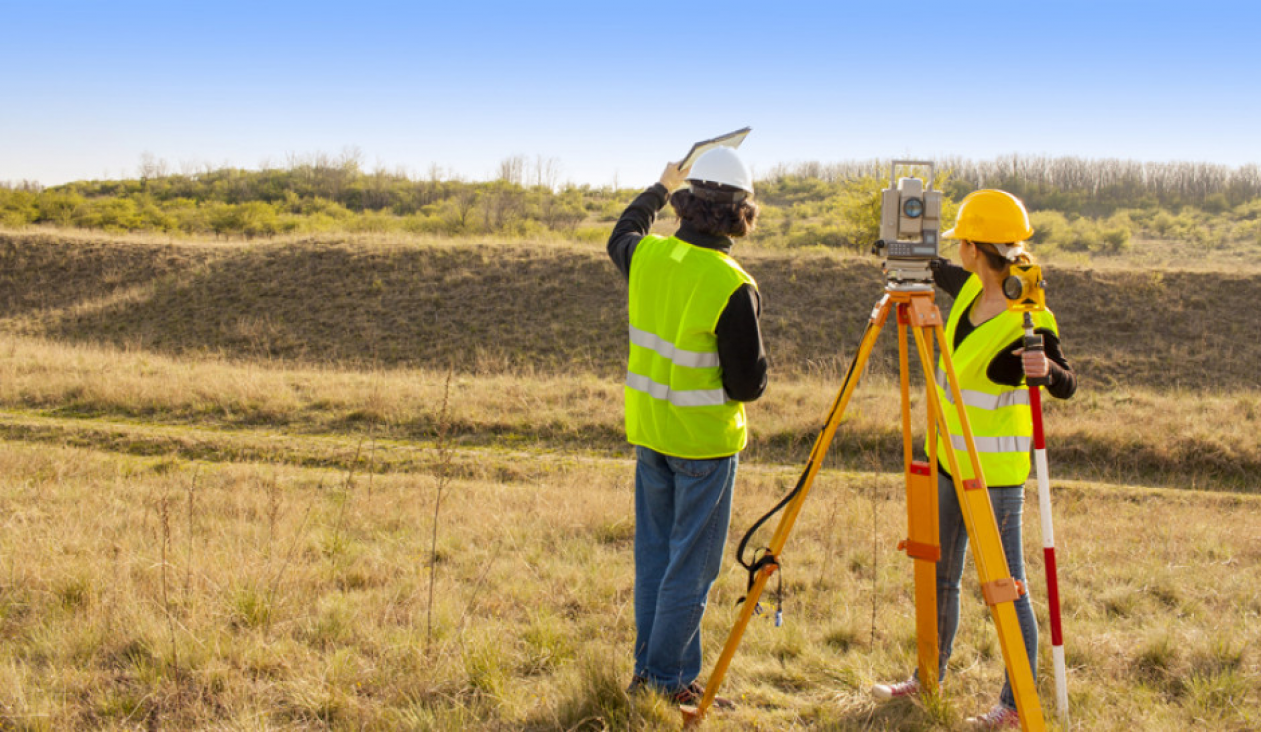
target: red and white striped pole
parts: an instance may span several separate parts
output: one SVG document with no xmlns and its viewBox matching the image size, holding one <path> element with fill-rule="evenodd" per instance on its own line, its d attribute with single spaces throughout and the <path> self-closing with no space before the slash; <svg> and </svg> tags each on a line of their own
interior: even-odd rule
<svg viewBox="0 0 1261 732">
<path fill-rule="evenodd" d="M 1057 715 L 1067 729 L 1069 722 L 1065 655 L 1063 645 L 1054 534 L 1050 498 L 1049 471 L 1046 453 L 1042 410 L 1039 385 L 1031 384 L 1029 388 L 1033 427 L 1033 437 L 1038 488 L 1051 634 L 1056 693 Z M 1033 336 L 1032 318 L 1026 313 L 1026 343 L 1031 345 L 1031 339 L 1036 339 L 1037 347 L 1041 348 L 1041 336 Z"/>
</svg>

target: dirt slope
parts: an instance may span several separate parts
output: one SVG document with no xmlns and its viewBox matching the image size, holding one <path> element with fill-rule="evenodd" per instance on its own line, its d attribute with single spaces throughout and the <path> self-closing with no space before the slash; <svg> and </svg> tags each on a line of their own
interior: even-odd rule
<svg viewBox="0 0 1261 732">
<path fill-rule="evenodd" d="M 581 370 L 615 375 L 625 363 L 625 285 L 599 247 L 489 243 L 310 241 L 228 245 L 60 239 L 44 234 L 0 234 L 0 327 L 72 342 L 105 342 L 175 353 L 218 352 L 237 357 L 383 366 L 454 366 L 467 371 L 534 370 L 553 372 Z M 1168 271 L 1049 270 L 1049 299 L 1060 321 L 1066 348 L 1085 385 L 1120 388 L 1132 384 L 1203 389 L 1258 387 L 1261 358 L 1261 277 Z M 746 255 L 742 259 L 764 292 L 764 334 L 776 374 L 845 369 L 882 285 L 876 261 L 820 253 Z M 888 371 L 895 341 L 887 331 L 871 368 Z"/>
</svg>

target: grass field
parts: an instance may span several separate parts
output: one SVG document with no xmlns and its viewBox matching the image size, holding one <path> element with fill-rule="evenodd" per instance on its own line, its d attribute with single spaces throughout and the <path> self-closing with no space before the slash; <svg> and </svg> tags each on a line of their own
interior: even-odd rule
<svg viewBox="0 0 1261 732">
<path fill-rule="evenodd" d="M 634 468 L 621 436 L 619 365 L 624 357 L 624 290 L 597 245 L 409 240 L 241 244 L 95 239 L 23 234 L 0 236 L 0 490 L 5 526 L 0 542 L 0 729 L 677 729 L 680 718 L 662 699 L 629 699 Z M 1246 300 L 1261 286 L 1248 272 L 1075 267 L 1053 271 L 1053 300 L 1083 384 L 1078 396 L 1047 413 L 1074 730 L 1261 729 L 1261 533 L 1258 529 L 1259 318 L 1215 297 L 1227 290 Z M 977 591 L 967 591 L 951 676 L 940 704 L 869 702 L 869 684 L 903 677 L 915 662 L 909 562 L 894 548 L 906 526 L 888 333 L 785 553 L 785 627 L 757 621 L 746 636 L 724 688 L 741 708 L 711 717 L 712 729 L 952 730 L 993 702 L 1001 681 L 1002 657 Z M 754 439 L 740 466 L 732 542 L 794 482 L 880 286 L 872 262 L 819 253 L 751 252 L 747 263 L 767 296 L 773 387 L 750 411 Z M 703 628 L 710 664 L 730 627 L 745 577 L 730 555 Z M 1025 538 L 1035 608 L 1047 628 L 1036 500 L 1026 501 Z M 1043 632 L 1041 696 L 1050 711 L 1049 636 Z"/>
<path fill-rule="evenodd" d="M 101 728 L 571 729 L 672 729 L 679 721 L 663 701 L 629 701 L 621 691 L 630 674 L 632 493 L 630 461 L 520 451 L 449 450 L 449 466 L 380 475 L 371 473 L 376 444 L 319 440 L 308 451 L 340 454 L 360 471 L 118 455 L 108 451 L 6 442 L 0 488 L 5 510 L 0 711 L 7 726 L 26 729 Z M 1258 497 L 1118 487 L 1085 482 L 1056 481 L 1066 631 L 1075 729 L 1253 729 L 1257 726 L 1261 543 L 1254 528 Z M 987 707 L 1001 682 L 1001 657 L 977 592 L 966 593 L 963 624 L 944 703 L 930 709 L 911 702 L 876 708 L 866 697 L 867 685 L 908 672 L 914 651 L 907 562 L 892 547 L 902 535 L 904 508 L 897 476 L 829 470 L 822 475 L 785 558 L 786 625 L 753 624 L 724 689 L 743 702 L 739 711 L 712 717 L 713 728 L 954 729 L 965 715 Z M 743 465 L 734 525 L 746 528 L 795 475 L 790 466 Z M 704 632 L 711 659 L 729 626 L 745 577 L 733 568 L 717 584 Z M 432 605 L 428 602 L 431 534 L 438 487 L 443 484 Z M 1040 564 L 1032 551 L 1030 574 L 1038 614 L 1045 620 Z"/>
</svg>

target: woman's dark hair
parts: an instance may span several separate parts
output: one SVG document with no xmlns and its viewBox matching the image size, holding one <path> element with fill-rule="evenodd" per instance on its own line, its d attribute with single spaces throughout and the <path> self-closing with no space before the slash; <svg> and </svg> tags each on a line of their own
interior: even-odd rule
<svg viewBox="0 0 1261 732">
<path fill-rule="evenodd" d="M 754 230 L 759 211 L 758 206 L 742 190 L 728 186 L 703 186 L 696 184 L 699 188 L 697 192 L 685 187 L 672 194 L 670 202 L 679 218 L 700 233 L 733 237 L 742 237 Z"/>
</svg>

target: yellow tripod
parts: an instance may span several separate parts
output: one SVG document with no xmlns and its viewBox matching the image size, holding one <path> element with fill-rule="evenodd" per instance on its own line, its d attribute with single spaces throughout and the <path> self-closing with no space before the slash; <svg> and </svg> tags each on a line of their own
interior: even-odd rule
<svg viewBox="0 0 1261 732">
<path fill-rule="evenodd" d="M 1024 590 L 1010 575 L 957 379 L 946 343 L 942 318 L 930 286 L 890 284 L 877 304 L 824 427 L 815 442 L 806 467 L 792 495 L 783 505 L 785 511 L 762 558 L 757 562 L 748 594 L 698 705 L 681 707 L 686 727 L 699 723 L 710 707 L 769 578 L 778 569 L 777 561 L 804 503 L 876 341 L 892 309 L 897 311 L 902 423 L 908 511 L 908 538 L 898 545 L 914 560 L 914 575 L 919 679 L 929 693 L 937 692 L 938 654 L 936 595 L 936 563 L 940 556 L 938 529 L 936 439 L 928 439 L 928 462 L 914 461 L 911 424 L 909 362 L 905 330 L 912 330 L 924 375 L 934 374 L 932 343 L 924 331 L 932 332 L 941 350 L 952 401 L 958 411 L 970 464 L 962 471 L 953 449 L 945 454 L 956 489 L 985 601 L 993 616 L 1022 725 L 1026 732 L 1046 729 L 1014 605 Z M 927 379 L 927 435 L 932 436 L 946 425 L 945 405 L 939 402 L 932 377 Z"/>
</svg>

